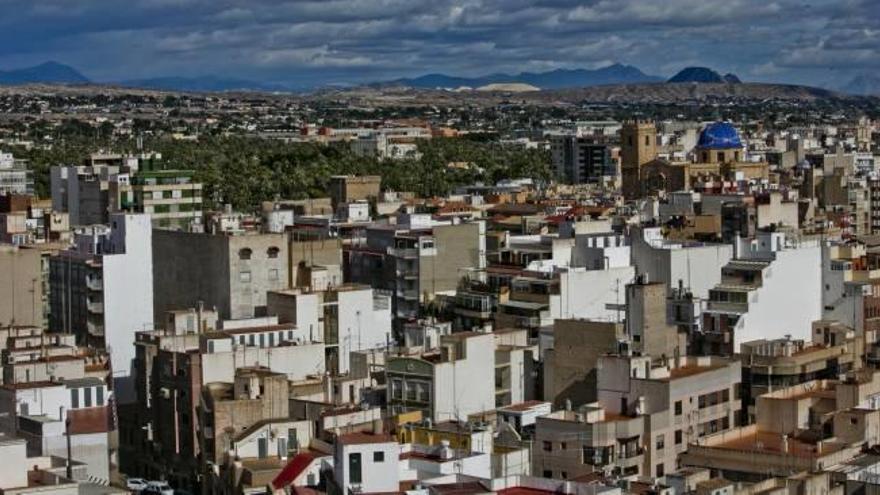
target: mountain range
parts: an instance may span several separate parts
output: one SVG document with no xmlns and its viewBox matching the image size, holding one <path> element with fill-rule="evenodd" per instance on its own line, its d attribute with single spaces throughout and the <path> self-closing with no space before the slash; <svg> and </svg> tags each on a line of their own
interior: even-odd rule
<svg viewBox="0 0 880 495">
<path fill-rule="evenodd" d="M 462 77 L 438 73 L 429 74 L 413 78 L 405 78 L 367 84 L 373 87 L 403 86 L 420 89 L 449 88 L 476 88 L 502 84 L 523 84 L 546 90 L 581 88 L 609 85 L 637 85 L 663 83 L 665 78 L 647 74 L 632 65 L 614 64 L 596 69 L 559 69 L 543 72 L 523 72 L 516 74 L 496 73 L 478 77 Z M 299 86 L 209 75 L 196 77 L 182 77 L 172 76 L 119 81 L 93 81 L 71 66 L 51 61 L 34 66 L 11 70 L 0 70 L 0 85 L 14 85 L 38 83 L 79 85 L 95 83 L 137 88 L 176 91 L 209 92 L 238 91 L 291 92 L 305 89 Z M 735 74 L 721 74 L 711 69 L 703 67 L 688 67 L 664 82 L 671 83 L 720 83 L 737 84 L 742 82 Z M 832 89 L 850 94 L 863 95 L 880 95 L 880 74 L 861 74 L 850 81 L 834 85 Z"/>
<path fill-rule="evenodd" d="M 460 77 L 443 74 L 428 74 L 420 77 L 399 79 L 372 84 L 376 86 L 404 86 L 416 88 L 459 88 L 464 87 L 477 88 L 493 84 L 512 83 L 526 84 L 543 89 L 556 89 L 593 86 L 608 84 L 617 84 L 662 82 L 664 78 L 645 74 L 636 67 L 619 64 L 616 64 L 594 70 L 584 69 L 557 69 L 545 72 L 522 72 L 518 74 L 510 74 L 498 73 L 475 77 Z"/>
</svg>

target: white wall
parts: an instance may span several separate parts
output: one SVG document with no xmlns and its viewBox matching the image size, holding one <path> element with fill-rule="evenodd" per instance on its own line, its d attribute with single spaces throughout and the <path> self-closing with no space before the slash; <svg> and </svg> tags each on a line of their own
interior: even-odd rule
<svg viewBox="0 0 880 495">
<path fill-rule="evenodd" d="M 734 351 L 739 352 L 741 343 L 758 339 L 778 339 L 790 334 L 793 339 L 812 340 L 812 322 L 822 318 L 822 290 L 821 249 L 817 245 L 776 252 L 776 259 L 764 272 L 763 286 L 749 294 L 748 312 L 739 318 L 734 333 Z"/>
<path fill-rule="evenodd" d="M 103 268 L 104 321 L 105 344 L 110 350 L 116 399 L 122 402 L 134 401 L 134 379 L 132 375 L 132 362 L 135 357 L 135 332 L 154 329 L 153 311 L 152 226 L 150 216 L 143 214 L 113 214 L 111 218 L 110 253 L 102 256 Z"/>
<path fill-rule="evenodd" d="M 303 380 L 309 375 L 321 375 L 325 372 L 324 359 L 324 346 L 321 342 L 316 344 L 284 346 L 268 348 L 236 345 L 235 350 L 228 352 L 218 352 L 210 354 L 202 354 L 202 383 L 221 382 L 234 382 L 235 369 L 243 367 L 258 366 L 265 366 L 275 372 L 286 374 L 290 380 Z"/>
<path fill-rule="evenodd" d="M 709 290 L 721 281 L 721 269 L 733 256 L 733 246 L 726 244 L 705 244 L 689 246 L 673 243 L 663 243 L 659 237 L 659 229 L 644 229 L 644 238 L 637 229 L 633 229 L 635 233 L 632 238 L 632 258 L 638 275 L 647 275 L 649 281 L 665 282 L 670 289 L 678 287 L 679 279 L 696 297 L 707 298 Z"/>
<path fill-rule="evenodd" d="M 3 461 L 0 465 L 0 489 L 8 489 L 28 486 L 28 472 L 30 467 L 27 465 L 26 452 L 26 441 L 19 439 L 0 439 L 0 457 Z"/>
<path fill-rule="evenodd" d="M 86 464 L 88 475 L 104 480 L 110 481 L 109 464 L 109 435 L 105 432 L 86 434 L 79 434 L 71 436 L 71 454 L 73 459 Z M 63 458 L 67 456 L 66 438 L 63 425 L 60 421 L 58 434 L 43 436 L 42 455 L 51 455 Z"/>
<path fill-rule="evenodd" d="M 373 289 L 362 290 L 343 290 L 338 292 L 338 300 L 339 372 L 343 374 L 349 372 L 350 362 L 350 352 L 385 347 L 391 340 L 391 315 L 390 304 L 384 309 L 373 310 Z"/>
<path fill-rule="evenodd" d="M 560 294 L 556 296 L 550 295 L 550 308 L 551 317 L 555 319 L 564 318 L 579 318 L 609 321 L 615 321 L 618 314 L 615 310 L 606 308 L 606 304 L 625 304 L 625 286 L 633 281 L 635 274 L 635 267 L 625 266 L 606 270 L 594 270 L 576 269 L 560 272 Z"/>
<path fill-rule="evenodd" d="M 361 467 L 362 481 L 359 485 L 362 493 L 399 492 L 399 466 L 400 446 L 395 442 L 384 442 L 382 443 L 372 443 L 341 445 L 336 446 L 335 464 L 334 468 L 336 481 L 340 484 L 344 492 L 348 493 L 351 485 L 349 473 L 349 455 L 355 453 L 361 453 Z M 382 452 L 384 456 L 383 462 L 374 462 L 373 452 Z"/>
<path fill-rule="evenodd" d="M 436 364 L 434 368 L 435 372 L 433 387 L 434 407 L 434 421 L 446 421 L 454 419 L 467 420 L 468 415 L 495 409 L 494 373 L 495 367 L 494 337 L 490 334 L 471 337 L 466 340 L 466 359 Z"/>
</svg>

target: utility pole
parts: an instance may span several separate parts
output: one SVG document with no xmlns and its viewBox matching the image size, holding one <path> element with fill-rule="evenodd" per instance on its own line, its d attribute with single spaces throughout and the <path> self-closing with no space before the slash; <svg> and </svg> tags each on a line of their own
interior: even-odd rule
<svg viewBox="0 0 880 495">
<path fill-rule="evenodd" d="M 65 419 L 65 426 L 66 446 L 67 450 L 66 469 L 66 477 L 69 479 L 73 479 L 72 472 L 72 450 L 71 446 L 70 423 L 71 423 L 69 415 Z M 63 412 L 63 406 L 62 409 Z"/>
</svg>

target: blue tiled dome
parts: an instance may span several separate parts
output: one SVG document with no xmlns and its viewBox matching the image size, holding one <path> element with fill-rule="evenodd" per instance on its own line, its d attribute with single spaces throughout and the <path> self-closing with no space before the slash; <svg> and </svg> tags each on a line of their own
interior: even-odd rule
<svg viewBox="0 0 880 495">
<path fill-rule="evenodd" d="M 726 122 L 717 122 L 709 125 L 701 132 L 697 147 L 703 149 L 730 149 L 735 148 L 739 149 L 743 146 L 737 131 L 732 125 Z"/>
</svg>

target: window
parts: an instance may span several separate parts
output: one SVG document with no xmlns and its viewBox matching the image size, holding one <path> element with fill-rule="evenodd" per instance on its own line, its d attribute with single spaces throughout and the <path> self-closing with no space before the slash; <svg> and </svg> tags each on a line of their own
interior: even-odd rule
<svg viewBox="0 0 880 495">
<path fill-rule="evenodd" d="M 544 441 L 543 444 L 543 450 L 546 452 L 552 452 L 552 442 L 548 441 Z"/>
<path fill-rule="evenodd" d="M 544 478 L 552 478 L 552 471 L 550 470 L 544 470 L 542 474 Z"/>
<path fill-rule="evenodd" d="M 682 430 L 676 430 L 674 434 L 675 442 L 676 445 L 680 445 L 683 441 L 683 437 Z"/>
<path fill-rule="evenodd" d="M 565 442 L 561 442 L 560 445 L 560 449 L 564 451 L 567 449 L 567 443 Z"/>
<path fill-rule="evenodd" d="M 661 434 L 656 437 L 655 446 L 656 444 L 656 450 L 663 450 L 665 447 L 665 439 L 664 435 Z"/>
<path fill-rule="evenodd" d="M 680 400 L 675 402 L 674 407 L 674 412 L 676 416 L 678 416 L 682 414 L 682 401 Z"/>
<path fill-rule="evenodd" d="M 362 462 L 360 453 L 350 453 L 349 456 L 349 483 L 362 483 Z"/>
<path fill-rule="evenodd" d="M 240 272 L 240 282 L 245 283 L 250 283 L 251 281 L 251 272 L 247 271 L 244 271 Z"/>
<path fill-rule="evenodd" d="M 268 280 L 273 281 L 277 281 L 279 278 L 279 273 L 278 269 L 269 269 L 268 274 Z"/>
<path fill-rule="evenodd" d="M 103 387 L 98 386 L 95 390 L 96 394 L 96 405 L 99 406 L 104 406 L 104 391 Z"/>
<path fill-rule="evenodd" d="M 242 260 L 250 260 L 252 256 L 252 250 L 249 248 L 243 248 L 239 250 L 239 259 Z"/>
<path fill-rule="evenodd" d="M 562 479 L 567 479 L 568 477 L 568 475 L 566 471 L 562 471 L 560 474 Z"/>
<path fill-rule="evenodd" d="M 277 247 L 272 246 L 267 249 L 267 257 L 271 259 L 279 258 L 278 257 L 280 250 L 278 247 Z"/>
<path fill-rule="evenodd" d="M 373 462 L 376 463 L 380 463 L 384 462 L 384 452 L 380 451 L 377 451 L 373 452 Z"/>
<path fill-rule="evenodd" d="M 84 403 L 85 407 L 92 407 L 92 389 L 91 387 L 87 387 L 83 389 L 84 393 Z"/>
<path fill-rule="evenodd" d="M 70 390 L 71 394 L 71 408 L 75 409 L 80 407 L 79 406 L 79 390 L 75 388 L 74 388 Z"/>
<path fill-rule="evenodd" d="M 662 477 L 665 475 L 664 468 L 664 464 L 661 463 L 656 466 L 656 477 Z"/>
</svg>

